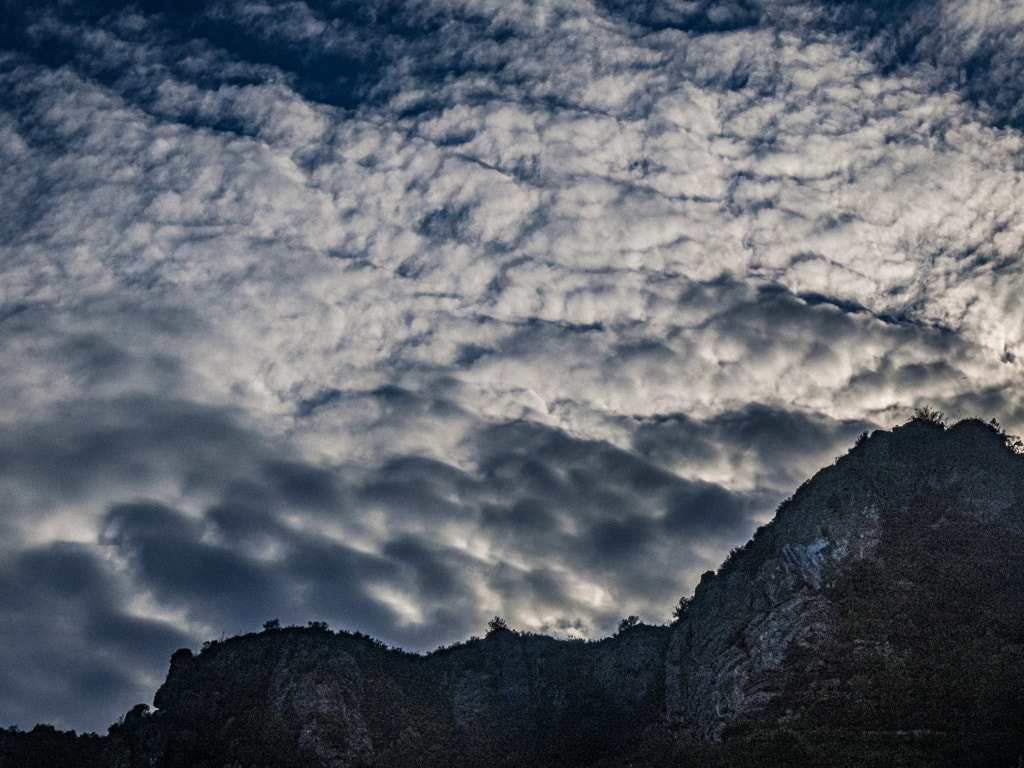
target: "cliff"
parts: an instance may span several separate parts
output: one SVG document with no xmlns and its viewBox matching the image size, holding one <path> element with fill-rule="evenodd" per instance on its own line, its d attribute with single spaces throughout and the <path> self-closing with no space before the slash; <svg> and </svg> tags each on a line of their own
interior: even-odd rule
<svg viewBox="0 0 1024 768">
<path fill-rule="evenodd" d="M 823 764 L 892 765 L 896 756 L 915 765 L 1011 765 L 1024 749 L 1024 493 L 1024 461 L 994 427 L 970 419 L 948 429 L 930 420 L 915 420 L 890 432 L 877 432 L 805 484 L 741 550 L 734 552 L 717 573 L 704 575 L 684 619 L 674 629 L 667 661 L 667 714 L 674 729 L 701 738 L 742 744 L 783 734 L 807 757 Z"/>
<path fill-rule="evenodd" d="M 805 483 L 745 546 L 733 552 L 717 573 L 707 573 L 672 627 L 637 626 L 599 642 L 563 641 L 496 628 L 485 637 L 424 656 L 389 649 L 365 636 L 330 632 L 323 627 L 274 629 L 176 653 L 152 713 L 136 707 L 107 737 L 103 766 L 159 768 L 463 766 L 529 764 L 536 766 L 1012 766 L 1024 755 L 1024 460 L 997 429 L 973 419 L 949 427 L 921 418 L 893 430 L 862 437 L 849 453 Z"/>
<path fill-rule="evenodd" d="M 636 751 L 651 728 L 662 720 L 664 695 L 663 661 L 669 637 L 667 628 L 641 625 L 601 642 L 564 641 L 499 629 L 484 637 L 424 657 L 385 647 L 365 636 L 316 629 L 284 628 L 210 644 L 198 656 L 185 649 L 174 654 L 167 680 L 155 695 L 156 713 L 141 716 L 113 734 L 107 757 L 116 764 L 200 768 L 228 765 L 319 768 L 328 766 L 511 765 L 526 760 L 539 765 L 592 765 L 607 755 Z"/>
</svg>

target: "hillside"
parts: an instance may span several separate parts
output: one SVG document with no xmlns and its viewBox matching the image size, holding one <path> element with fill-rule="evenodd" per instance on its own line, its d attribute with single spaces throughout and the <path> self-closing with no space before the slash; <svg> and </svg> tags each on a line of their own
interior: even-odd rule
<svg viewBox="0 0 1024 768">
<path fill-rule="evenodd" d="M 636 626 L 599 642 L 563 641 L 496 628 L 486 636 L 423 657 L 384 647 L 368 637 L 311 628 L 275 628 L 175 653 L 152 712 L 137 706 L 106 737 L 102 759 L 84 758 L 78 765 L 179 767 L 264 766 L 538 766 L 1013 766 L 1024 753 L 1024 464 L 998 429 L 973 419 L 948 427 L 920 417 L 901 427 L 864 436 L 850 452 L 806 482 L 743 547 L 733 552 L 717 573 L 707 572 L 671 627 Z"/>
</svg>

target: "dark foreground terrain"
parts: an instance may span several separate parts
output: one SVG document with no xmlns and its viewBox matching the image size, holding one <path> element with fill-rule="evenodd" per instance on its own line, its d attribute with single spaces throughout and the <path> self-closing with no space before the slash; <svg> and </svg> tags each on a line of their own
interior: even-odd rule
<svg viewBox="0 0 1024 768">
<path fill-rule="evenodd" d="M 0 732 L 0 758 L 4 767 L 46 765 L 115 768 L 230 768 L 464 766 L 866 766 L 1017 766 L 1024 752 L 1024 461 L 999 429 L 973 419 L 947 428 L 924 415 L 899 428 L 863 436 L 848 454 L 807 482 L 744 547 L 733 552 L 717 573 L 705 573 L 691 600 L 683 600 L 671 627 L 631 626 L 600 642 L 566 641 L 514 632 L 496 623 L 486 637 L 422 656 L 389 649 L 365 635 L 330 632 L 323 626 L 277 628 L 206 645 L 200 654 L 178 650 L 152 709 L 140 704 L 104 737 L 69 735 L 46 728 Z"/>
</svg>

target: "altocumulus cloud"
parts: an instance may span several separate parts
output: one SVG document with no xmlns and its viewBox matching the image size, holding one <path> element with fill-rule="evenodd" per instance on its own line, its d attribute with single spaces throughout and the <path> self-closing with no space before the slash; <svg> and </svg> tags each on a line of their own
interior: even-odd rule
<svg viewBox="0 0 1024 768">
<path fill-rule="evenodd" d="M 135 702 L 149 699 L 176 647 L 281 621 L 322 620 L 421 651 L 478 633 L 495 612 L 520 629 L 599 636 L 630 612 L 658 622 L 809 473 L 844 449 L 859 431 L 901 419 L 925 402 L 957 415 L 998 416 L 1011 431 L 1024 425 L 1018 390 L 1022 336 L 1021 41 L 1024 9 L 1019 3 L 677 2 L 435 0 L 265 3 L 224 1 L 173 4 L 45 3 L 5 8 L 0 31 L 0 501 L 1 664 L 0 721 L 102 730 Z"/>
</svg>

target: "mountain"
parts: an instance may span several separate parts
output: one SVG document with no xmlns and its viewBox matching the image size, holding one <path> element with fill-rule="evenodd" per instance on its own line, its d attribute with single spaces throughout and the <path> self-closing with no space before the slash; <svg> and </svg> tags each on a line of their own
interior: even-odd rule
<svg viewBox="0 0 1024 768">
<path fill-rule="evenodd" d="M 890 432 L 876 432 L 800 488 L 746 546 L 731 555 L 716 574 L 705 574 L 682 621 L 675 629 L 668 656 L 667 713 L 673 729 L 757 750 L 757 744 L 796 745 L 818 765 L 1016 765 L 1024 745 L 1024 459 L 1008 445 L 1010 439 L 990 424 L 968 419 L 947 429 L 932 419 L 920 418 Z"/>
<path fill-rule="evenodd" d="M 599 642 L 569 641 L 513 632 L 496 621 L 487 636 L 422 656 L 389 649 L 365 635 L 330 632 L 323 626 L 281 628 L 207 644 L 200 653 L 178 650 L 151 713 L 141 704 L 110 730 L 100 759 L 83 757 L 76 765 L 165 768 L 277 767 L 536 766 L 1017 766 L 1024 756 L 1024 462 L 1011 439 L 994 426 L 970 419 L 947 428 L 927 413 L 898 428 L 862 436 L 850 452 L 806 482 L 742 548 L 734 551 L 716 573 L 707 572 L 671 627 L 633 626 Z"/>
<path fill-rule="evenodd" d="M 110 752 L 118 765 L 148 765 L 151 757 L 167 768 L 211 768 L 225 765 L 319 766 L 508 765 L 526 758 L 538 764 L 591 765 L 604 755 L 637 748 L 648 726 L 659 721 L 664 695 L 663 661 L 669 638 L 668 628 L 641 626 L 599 643 L 563 641 L 496 628 L 484 637 L 424 657 L 387 648 L 368 637 L 319 629 L 283 628 L 209 644 L 198 656 L 186 650 L 175 653 L 167 680 L 155 696 L 156 712 L 114 730 Z"/>
</svg>

